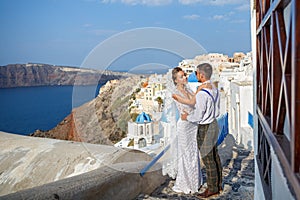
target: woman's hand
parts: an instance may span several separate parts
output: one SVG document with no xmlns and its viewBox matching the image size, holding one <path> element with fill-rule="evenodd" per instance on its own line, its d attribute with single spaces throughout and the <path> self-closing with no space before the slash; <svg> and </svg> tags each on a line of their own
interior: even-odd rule
<svg viewBox="0 0 300 200">
<path fill-rule="evenodd" d="M 212 89 L 212 84 L 210 83 L 205 83 L 201 85 L 197 88 L 196 94 L 197 93 L 204 88 L 208 89 Z"/>
</svg>

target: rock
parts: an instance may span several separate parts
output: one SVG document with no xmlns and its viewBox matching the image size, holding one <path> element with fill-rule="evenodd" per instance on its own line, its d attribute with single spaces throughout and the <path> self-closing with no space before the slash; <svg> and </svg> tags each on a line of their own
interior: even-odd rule
<svg viewBox="0 0 300 200">
<path fill-rule="evenodd" d="M 75 67 L 61 66 L 57 66 L 46 64 L 32 64 L 12 64 L 4 66 L 0 66 L 0 88 L 20 87 L 33 86 L 68 85 L 94 85 L 106 83 L 108 80 L 125 78 L 133 75 L 128 73 L 122 72 L 115 72 L 109 71 L 88 69 Z"/>
<path fill-rule="evenodd" d="M 128 101 L 131 94 L 139 85 L 142 79 L 138 76 L 134 76 L 124 79 L 109 81 L 101 88 L 100 93 L 95 99 L 79 107 L 72 110 L 72 113 L 63 120 L 53 129 L 46 131 L 37 130 L 31 135 L 37 137 L 43 137 L 66 140 L 85 142 L 90 143 L 111 145 L 126 136 L 127 130 L 127 122 L 131 119 L 128 110 Z"/>
<path fill-rule="evenodd" d="M 238 183 L 233 183 L 232 185 L 232 189 L 234 192 L 238 192 L 239 187 L 240 189 L 240 184 Z"/>
</svg>

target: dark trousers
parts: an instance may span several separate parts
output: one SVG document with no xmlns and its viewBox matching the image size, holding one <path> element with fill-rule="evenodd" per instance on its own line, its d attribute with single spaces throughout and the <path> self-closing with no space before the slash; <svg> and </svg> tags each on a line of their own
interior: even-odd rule
<svg viewBox="0 0 300 200">
<path fill-rule="evenodd" d="M 218 125 L 216 120 L 214 120 L 211 124 L 199 125 L 198 126 L 197 140 L 198 144 L 198 148 L 199 148 L 202 159 L 206 168 L 207 178 L 207 184 L 209 191 L 214 192 L 218 192 L 222 185 L 222 167 L 217 147 L 218 131 Z"/>
</svg>

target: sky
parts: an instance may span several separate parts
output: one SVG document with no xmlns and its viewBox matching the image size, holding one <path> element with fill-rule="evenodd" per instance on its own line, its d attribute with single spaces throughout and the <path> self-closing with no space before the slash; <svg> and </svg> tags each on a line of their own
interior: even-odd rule
<svg viewBox="0 0 300 200">
<path fill-rule="evenodd" d="M 80 67 L 95 48 L 107 41 L 127 31 L 152 27 L 172 31 L 177 34 L 182 34 L 198 43 L 209 53 L 221 53 L 232 56 L 234 52 L 250 52 L 250 0 L 245 0 L 0 0 L 0 22 L 1 26 L 0 39 L 0 65 L 20 63 L 42 63 Z M 136 48 L 114 58 L 107 67 L 112 69 L 124 70 L 149 63 L 155 63 L 165 66 L 174 67 L 183 58 L 188 60 L 192 57 L 179 56 L 172 52 L 146 48 L 138 50 Z M 173 42 L 179 48 L 184 41 L 171 36 Z M 110 47 L 110 51 L 115 51 L 112 49 L 122 47 L 122 40 L 117 47 Z M 105 55 L 105 52 L 98 56 L 100 61 Z M 156 36 L 157 40 L 163 40 Z M 151 35 L 146 36 L 151 39 Z"/>
</svg>

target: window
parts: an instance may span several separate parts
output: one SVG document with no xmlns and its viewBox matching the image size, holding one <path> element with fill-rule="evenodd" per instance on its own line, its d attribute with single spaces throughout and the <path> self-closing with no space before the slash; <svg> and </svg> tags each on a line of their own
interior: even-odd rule
<svg viewBox="0 0 300 200">
<path fill-rule="evenodd" d="M 146 134 L 149 135 L 149 124 L 147 124 L 146 129 Z"/>
<path fill-rule="evenodd" d="M 143 128 L 144 127 L 140 126 L 139 125 L 140 135 L 143 135 Z"/>
</svg>

